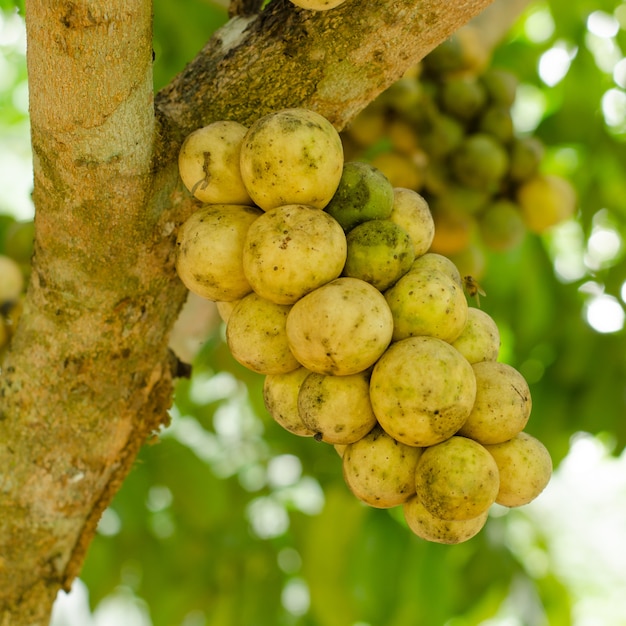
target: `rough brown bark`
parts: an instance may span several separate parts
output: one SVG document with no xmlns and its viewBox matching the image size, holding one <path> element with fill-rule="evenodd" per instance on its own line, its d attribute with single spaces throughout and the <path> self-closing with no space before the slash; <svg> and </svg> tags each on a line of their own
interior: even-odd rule
<svg viewBox="0 0 626 626">
<path fill-rule="evenodd" d="M 175 368 L 168 350 L 168 335 L 187 294 L 174 272 L 174 240 L 177 227 L 195 206 L 178 182 L 175 159 L 182 137 L 195 128 L 214 119 L 236 119 L 248 123 L 266 111 L 287 106 L 305 106 L 318 110 L 340 127 L 435 45 L 489 4 L 489 0 L 387 0 L 379 2 L 352 0 L 324 15 L 298 10 L 285 0 L 276 0 L 259 16 L 233 18 L 207 45 L 204 51 L 158 96 L 156 119 L 154 114 L 151 67 L 151 1 L 140 0 L 112 3 L 108 0 L 27 0 L 28 65 L 35 179 L 36 239 L 32 276 L 20 324 L 1 367 L 0 392 L 0 626 L 47 625 L 50 609 L 59 588 L 67 589 L 79 571 L 99 517 L 122 482 L 147 437 L 167 422 Z"/>
</svg>

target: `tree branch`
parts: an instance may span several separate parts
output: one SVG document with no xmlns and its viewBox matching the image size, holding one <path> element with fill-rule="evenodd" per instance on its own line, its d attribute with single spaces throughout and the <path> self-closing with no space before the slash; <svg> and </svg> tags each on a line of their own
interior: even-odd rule
<svg viewBox="0 0 626 626">
<path fill-rule="evenodd" d="M 67 589 L 79 570 L 101 513 L 121 484 L 146 438 L 166 422 L 174 377 L 167 336 L 187 295 L 173 268 L 177 225 L 197 206 L 181 188 L 175 160 L 182 139 L 190 131 L 215 119 L 235 119 L 248 123 L 267 111 L 288 106 L 305 106 L 320 111 L 339 128 L 428 51 L 489 4 L 489 0 L 388 0 L 377 2 L 350 0 L 336 10 L 318 14 L 300 10 L 286 0 L 276 0 L 258 16 L 234 18 L 212 38 L 200 55 L 157 98 L 155 127 L 151 69 L 151 1 L 135 0 L 111 5 L 107 0 L 32 0 L 27 3 L 28 66 L 35 180 L 36 236 L 32 276 L 21 321 L 2 365 L 0 384 L 0 625 L 45 625 L 58 588 Z"/>
</svg>

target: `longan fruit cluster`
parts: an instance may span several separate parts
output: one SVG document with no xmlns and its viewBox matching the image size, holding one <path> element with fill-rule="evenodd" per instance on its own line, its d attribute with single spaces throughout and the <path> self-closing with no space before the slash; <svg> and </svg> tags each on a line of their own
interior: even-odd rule
<svg viewBox="0 0 626 626">
<path fill-rule="evenodd" d="M 233 357 L 248 369 L 264 376 L 264 403 L 271 417 L 289 433 L 334 445 L 342 457 L 343 478 L 358 500 L 377 508 L 403 506 L 407 524 L 414 533 L 430 541 L 456 543 L 473 537 L 483 526 L 492 503 L 520 507 L 541 493 L 551 474 L 551 459 L 542 443 L 523 432 L 531 412 L 529 385 L 515 368 L 497 361 L 500 339 L 496 322 L 480 309 L 469 305 L 458 268 L 447 257 L 430 251 L 436 230 L 427 201 L 414 190 L 393 186 L 387 176 L 370 163 L 345 160 L 340 136 L 326 118 L 306 109 L 286 109 L 262 116 L 247 129 L 236 122 L 218 121 L 190 134 L 180 150 L 180 175 L 189 192 L 205 203 L 180 226 L 177 241 L 177 272 L 188 289 L 215 302 L 226 325 L 226 340 Z"/>
<path fill-rule="evenodd" d="M 434 215 L 436 232 L 431 251 L 444 254 L 467 268 L 467 272 L 480 276 L 480 262 L 466 265 L 467 259 L 485 259 L 485 249 L 503 252 L 518 247 L 528 231 L 539 234 L 572 216 L 576 207 L 576 195 L 570 181 L 542 170 L 545 147 L 537 137 L 516 132 L 512 116 L 518 81 L 511 72 L 489 65 L 489 54 L 470 27 L 465 27 L 434 50 L 358 115 L 342 135 L 349 158 L 367 160 L 384 172 L 394 184 L 414 189 L 425 197 Z"/>
</svg>

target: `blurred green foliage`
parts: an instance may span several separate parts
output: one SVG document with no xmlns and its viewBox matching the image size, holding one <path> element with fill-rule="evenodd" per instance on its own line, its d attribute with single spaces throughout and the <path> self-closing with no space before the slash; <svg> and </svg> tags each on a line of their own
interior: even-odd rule
<svg viewBox="0 0 626 626">
<path fill-rule="evenodd" d="M 483 532 L 467 543 L 452 547 L 429 544 L 411 535 L 397 510 L 374 510 L 358 503 L 342 482 L 340 458 L 331 446 L 286 433 L 269 418 L 262 401 L 262 378 L 242 368 L 228 353 L 221 326 L 217 321 L 194 362 L 193 378 L 179 381 L 171 426 L 155 444 L 144 447 L 132 472 L 105 515 L 81 576 L 88 585 L 93 606 L 122 585 L 147 601 L 153 626 L 348 626 L 359 624 L 375 626 L 473 626 L 494 617 L 515 588 L 521 624 L 571 625 L 571 596 L 556 572 L 531 572 L 507 540 L 507 525 L 524 511 L 491 518 Z M 589 46 L 588 15 L 601 9 L 611 16 L 622 3 L 608 0 L 556 0 L 534 3 L 494 53 L 492 65 L 513 70 L 523 84 L 532 86 L 543 97 L 544 113 L 533 132 L 548 148 L 546 167 L 571 179 L 580 197 L 572 248 L 582 263 L 600 214 L 622 238 L 618 253 L 592 270 L 587 266 L 572 279 L 562 279 L 554 269 L 564 235 L 527 236 L 522 246 L 506 253 L 489 252 L 481 307 L 496 319 L 503 337 L 502 357 L 528 377 L 533 398 L 533 411 L 527 431 L 544 441 L 557 464 L 567 453 L 572 435 L 580 430 L 603 435 L 614 443 L 616 454 L 626 445 L 626 332 L 599 333 L 584 320 L 590 285 L 620 300 L 626 275 L 626 179 L 624 175 L 626 127 L 608 127 L 602 113 L 603 94 L 617 86 L 611 73 L 601 70 Z M 156 0 L 154 9 L 155 89 L 162 87 L 191 59 L 226 18 L 225 8 L 205 0 Z M 560 41 L 577 49 L 565 78 L 548 88 L 536 71 L 542 55 Z M 25 120 L 25 113 L 13 105 L 9 91 L 0 92 L 0 119 L 4 130 Z M 552 32 L 541 41 L 528 37 L 526 17 L 535 11 L 552 17 Z M 4 251 L 15 218 L 0 214 L 0 252 Z M 277 459 L 296 469 L 289 481 L 276 476 Z M 626 31 L 622 27 L 612 40 L 626 51 Z M 22 3 L 2 0 L 0 8 L 10 10 Z M 15 84 L 26 78 L 23 66 Z"/>
</svg>

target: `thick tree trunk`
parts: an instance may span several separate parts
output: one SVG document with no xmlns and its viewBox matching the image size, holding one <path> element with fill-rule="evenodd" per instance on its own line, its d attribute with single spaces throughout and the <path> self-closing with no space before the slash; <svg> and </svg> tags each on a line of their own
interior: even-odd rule
<svg viewBox="0 0 626 626">
<path fill-rule="evenodd" d="M 27 0 L 28 67 L 35 178 L 36 242 L 32 276 L 21 321 L 1 368 L 0 391 L 0 626 L 46 625 L 56 593 L 77 575 L 101 514 L 122 482 L 147 437 L 166 423 L 177 363 L 168 350 L 168 335 L 187 293 L 173 271 L 176 228 L 196 206 L 182 189 L 176 172 L 176 154 L 184 135 L 215 118 L 235 119 L 248 123 L 266 111 L 287 106 L 305 106 L 318 110 L 339 128 L 432 48 L 489 4 L 490 0 L 384 0 L 349 0 L 337 10 L 317 14 L 294 8 L 287 0 L 276 0 L 261 15 L 233 18 L 207 45 L 204 51 L 158 96 L 155 116 L 152 86 L 151 2 L 147 0 Z"/>
</svg>

